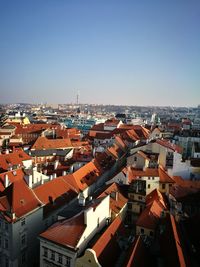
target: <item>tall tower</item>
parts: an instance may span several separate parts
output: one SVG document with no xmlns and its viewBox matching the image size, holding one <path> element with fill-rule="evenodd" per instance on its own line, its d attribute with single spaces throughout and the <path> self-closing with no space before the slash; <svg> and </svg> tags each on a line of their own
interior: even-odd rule
<svg viewBox="0 0 200 267">
<path fill-rule="evenodd" d="M 79 96 L 77 92 L 76 101 L 77 99 L 76 103 L 78 106 L 79 102 Z"/>
<path fill-rule="evenodd" d="M 79 104 L 80 91 L 77 91 L 76 101 L 77 107 Z"/>
<path fill-rule="evenodd" d="M 77 112 L 79 115 L 80 111 L 79 100 L 80 95 L 80 91 L 77 92 L 76 100 L 77 104 L 76 102 L 77 106 Z"/>
</svg>

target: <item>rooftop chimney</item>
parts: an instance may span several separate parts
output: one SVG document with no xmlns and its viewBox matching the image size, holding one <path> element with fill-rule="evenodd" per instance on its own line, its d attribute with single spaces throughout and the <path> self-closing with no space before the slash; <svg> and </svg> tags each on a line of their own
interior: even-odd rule
<svg viewBox="0 0 200 267">
<path fill-rule="evenodd" d="M 33 181 L 33 177 L 30 173 L 29 175 L 27 175 L 26 174 L 25 179 L 30 189 L 31 188 L 32 188 Z"/>
<path fill-rule="evenodd" d="M 57 159 L 54 163 L 54 170 L 56 170 L 58 166 L 59 162 Z"/>
<path fill-rule="evenodd" d="M 62 174 L 62 176 L 65 176 L 67 174 L 66 171 L 63 171 Z"/>
<path fill-rule="evenodd" d="M 11 216 L 12 216 L 12 220 L 15 220 L 16 216 L 15 213 L 12 213 Z"/>
<path fill-rule="evenodd" d="M 9 185 L 9 179 L 7 173 L 4 177 L 4 185 L 6 189 Z"/>
<path fill-rule="evenodd" d="M 79 197 L 79 205 L 81 206 L 85 206 L 85 203 L 86 201 L 84 196 L 82 192 Z"/>
</svg>

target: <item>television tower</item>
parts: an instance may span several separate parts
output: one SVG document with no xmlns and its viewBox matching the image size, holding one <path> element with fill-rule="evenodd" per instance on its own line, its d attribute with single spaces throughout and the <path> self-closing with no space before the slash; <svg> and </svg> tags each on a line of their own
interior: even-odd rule
<svg viewBox="0 0 200 267">
<path fill-rule="evenodd" d="M 80 91 L 78 91 L 77 94 L 77 99 L 76 97 L 77 103 L 76 102 L 77 105 L 77 113 L 80 114 L 80 108 L 79 103 Z"/>
<path fill-rule="evenodd" d="M 76 101 L 77 100 L 76 102 L 78 102 L 75 104 L 79 105 L 79 103 L 80 91 L 77 91 Z"/>
</svg>

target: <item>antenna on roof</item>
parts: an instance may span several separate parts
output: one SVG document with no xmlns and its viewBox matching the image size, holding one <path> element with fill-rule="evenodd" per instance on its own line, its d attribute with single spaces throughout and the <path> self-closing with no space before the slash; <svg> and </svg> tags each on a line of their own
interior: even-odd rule
<svg viewBox="0 0 200 267">
<path fill-rule="evenodd" d="M 80 91 L 77 91 L 77 98 L 76 96 L 77 104 L 76 102 L 77 106 L 77 112 L 79 115 L 80 111 L 79 100 L 80 95 Z"/>
<path fill-rule="evenodd" d="M 78 89 L 76 98 L 77 102 L 77 105 L 79 105 L 79 103 L 80 91 Z"/>
</svg>

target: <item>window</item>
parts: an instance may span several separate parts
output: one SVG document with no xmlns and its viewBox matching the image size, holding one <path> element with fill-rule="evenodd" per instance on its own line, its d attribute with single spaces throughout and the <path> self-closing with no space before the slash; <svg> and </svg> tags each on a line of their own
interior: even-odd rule
<svg viewBox="0 0 200 267">
<path fill-rule="evenodd" d="M 22 218 L 21 222 L 21 226 L 25 225 L 26 221 L 25 223 L 25 218 Z"/>
<path fill-rule="evenodd" d="M 138 199 L 141 200 L 142 200 L 142 196 L 138 196 Z"/>
<path fill-rule="evenodd" d="M 66 257 L 66 267 L 70 267 L 71 265 L 71 258 L 67 256 Z"/>
<path fill-rule="evenodd" d="M 55 216 L 52 216 L 52 225 L 56 220 Z"/>
<path fill-rule="evenodd" d="M 48 249 L 45 247 L 43 247 L 43 256 L 47 258 L 48 256 Z"/>
<path fill-rule="evenodd" d="M 24 233 L 21 237 L 21 245 L 24 246 L 25 246 L 26 242 L 26 235 Z"/>
<path fill-rule="evenodd" d="M 48 226 L 48 218 L 45 222 L 45 228 L 49 227 Z"/>
<path fill-rule="evenodd" d="M 162 184 L 162 189 L 165 189 L 165 184 Z"/>
<path fill-rule="evenodd" d="M 142 235 L 143 233 L 144 235 L 144 229 L 142 227 L 140 231 Z"/>
<path fill-rule="evenodd" d="M 4 248 L 7 249 L 8 249 L 8 239 L 5 239 L 4 242 Z"/>
<path fill-rule="evenodd" d="M 9 267 L 9 262 L 8 258 L 5 258 L 5 267 Z"/>
<path fill-rule="evenodd" d="M 128 209 L 132 209 L 132 203 L 128 203 Z"/>
<path fill-rule="evenodd" d="M 4 226 L 6 231 L 8 231 L 8 225 L 5 221 L 5 225 Z"/>
<path fill-rule="evenodd" d="M 151 230 L 150 232 L 150 236 L 153 236 L 153 232 Z"/>
<path fill-rule="evenodd" d="M 58 261 L 61 265 L 63 263 L 63 259 L 61 254 L 58 254 Z"/>
<path fill-rule="evenodd" d="M 150 184 L 148 184 L 148 190 L 150 188 Z"/>
<path fill-rule="evenodd" d="M 24 250 L 21 255 L 21 262 L 23 265 L 26 261 L 26 252 Z"/>
<path fill-rule="evenodd" d="M 55 260 L 55 252 L 53 251 L 51 251 L 51 260 Z"/>
<path fill-rule="evenodd" d="M 137 157 L 134 157 L 134 161 L 137 161 Z"/>
</svg>

